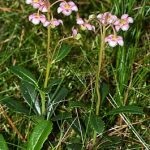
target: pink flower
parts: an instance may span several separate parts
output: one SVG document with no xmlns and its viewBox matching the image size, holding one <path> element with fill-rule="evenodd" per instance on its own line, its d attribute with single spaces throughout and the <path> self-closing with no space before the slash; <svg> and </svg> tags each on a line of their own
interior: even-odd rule
<svg viewBox="0 0 150 150">
<path fill-rule="evenodd" d="M 43 0 L 26 0 L 27 5 L 28 4 L 30 4 L 34 7 L 33 8 L 39 9 L 41 12 L 48 12 L 48 2 L 47 2 Z"/>
<path fill-rule="evenodd" d="M 73 27 L 72 30 L 72 36 L 75 37 L 77 36 L 78 32 L 78 30 Z"/>
<path fill-rule="evenodd" d="M 42 12 L 48 12 L 49 3 L 47 1 L 41 0 L 40 3 L 39 10 Z"/>
<path fill-rule="evenodd" d="M 60 25 L 61 24 L 63 24 L 63 21 L 59 19 L 53 18 L 53 19 L 49 21 L 45 21 L 43 24 L 44 27 L 46 27 L 50 25 L 53 29 L 54 28 Z"/>
<path fill-rule="evenodd" d="M 72 34 L 73 38 L 76 38 L 74 39 L 79 40 L 81 38 L 81 34 L 77 32 L 79 31 L 73 27 L 72 30 Z"/>
<path fill-rule="evenodd" d="M 36 13 L 32 14 L 29 16 L 29 21 L 30 21 L 34 24 L 36 25 L 40 23 L 40 22 L 44 23 L 46 20 L 46 19 L 45 15 Z"/>
<path fill-rule="evenodd" d="M 121 28 L 123 31 L 127 31 L 129 28 L 129 23 L 133 23 L 133 18 L 129 17 L 128 14 L 125 14 L 121 16 L 121 19 L 119 19 L 114 23 L 116 31 L 119 31 Z"/>
<path fill-rule="evenodd" d="M 106 12 L 103 14 L 99 14 L 98 13 L 97 18 L 102 24 L 107 24 L 105 25 L 109 24 L 113 24 L 117 19 L 117 16 L 110 14 L 112 13 Z"/>
<path fill-rule="evenodd" d="M 77 20 L 77 24 L 79 24 L 80 25 L 82 30 L 90 30 L 91 32 L 91 30 L 95 31 L 95 26 L 92 25 L 86 21 L 85 21 L 81 18 L 77 18 L 76 22 Z"/>
<path fill-rule="evenodd" d="M 105 42 L 106 42 L 110 45 L 108 46 L 115 47 L 118 43 L 118 45 L 123 46 L 124 45 L 123 38 L 120 36 L 113 35 L 109 35 L 109 36 L 105 38 Z"/>
<path fill-rule="evenodd" d="M 81 18 L 77 18 L 76 22 L 77 20 L 77 24 L 81 25 L 84 24 L 84 20 Z"/>
<path fill-rule="evenodd" d="M 85 22 L 85 23 L 81 25 L 81 29 L 83 30 L 87 30 L 85 29 L 92 31 L 92 30 L 95 31 L 95 26 L 94 26 L 90 24 Z"/>
<path fill-rule="evenodd" d="M 39 8 L 40 6 L 40 4 L 42 0 L 26 0 L 27 5 L 28 4 L 30 4 L 35 8 Z"/>
<path fill-rule="evenodd" d="M 61 12 L 66 16 L 69 16 L 72 12 L 73 11 L 77 12 L 78 10 L 78 9 L 74 2 L 70 1 L 69 2 L 63 1 L 65 2 L 61 2 L 57 10 L 58 13 L 62 13 Z"/>
</svg>

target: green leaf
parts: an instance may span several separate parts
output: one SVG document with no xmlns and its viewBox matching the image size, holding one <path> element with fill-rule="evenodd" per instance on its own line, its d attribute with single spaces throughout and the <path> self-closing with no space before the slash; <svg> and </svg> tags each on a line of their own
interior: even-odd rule
<svg viewBox="0 0 150 150">
<path fill-rule="evenodd" d="M 100 134 L 104 131 L 105 125 L 101 118 L 99 116 L 92 114 L 91 113 L 90 120 L 90 124 L 93 129 L 99 134 Z"/>
<path fill-rule="evenodd" d="M 31 72 L 30 72 L 24 68 L 19 66 L 14 66 L 9 69 L 22 80 L 23 80 L 32 84 L 33 84 L 38 87 L 38 84 L 36 83 L 38 83 L 36 79 Z"/>
<path fill-rule="evenodd" d="M 100 90 L 101 94 L 102 99 L 101 97 L 102 101 L 103 103 L 105 99 L 109 92 L 109 89 L 108 84 L 107 84 L 104 82 L 102 82 Z"/>
<path fill-rule="evenodd" d="M 62 101 L 67 95 L 68 94 L 68 90 L 66 88 L 62 87 L 57 93 L 55 97 L 51 99 L 56 103 L 57 101 L 57 103 Z"/>
<path fill-rule="evenodd" d="M 29 106 L 29 107 L 35 111 L 36 113 L 41 114 L 40 106 L 38 96 L 38 92 L 35 86 L 34 85 L 29 83 L 25 81 L 22 81 L 20 86 L 21 92 L 25 101 Z"/>
<path fill-rule="evenodd" d="M 60 61 L 68 55 L 71 50 L 72 47 L 70 45 L 66 44 L 62 44 L 60 48 L 56 54 L 55 54 L 54 58 L 54 62 L 59 62 Z"/>
<path fill-rule="evenodd" d="M 48 118 L 50 118 L 57 107 L 60 103 L 64 101 L 64 99 L 67 95 L 68 94 L 68 90 L 65 88 L 63 87 L 55 93 L 53 94 L 48 94 L 48 105 L 47 109 L 48 113 L 47 114 Z"/>
<path fill-rule="evenodd" d="M 127 106 L 122 106 L 118 108 L 116 108 L 106 114 L 109 115 L 113 115 L 121 113 L 125 113 L 138 114 L 144 114 L 143 109 L 143 108 L 137 106 L 129 105 Z"/>
<path fill-rule="evenodd" d="M 54 87 L 59 85 L 60 84 L 62 79 L 51 79 L 49 82 L 48 86 L 45 90 L 46 94 L 47 93 L 51 92 L 52 88 L 54 88 Z"/>
<path fill-rule="evenodd" d="M 12 110 L 16 112 L 23 113 L 27 115 L 31 114 L 31 113 L 27 108 L 21 101 L 13 99 L 9 97 L 4 97 L 6 98 L 0 99 L 0 104 L 1 102 L 4 106 L 5 105 Z"/>
<path fill-rule="evenodd" d="M 52 122 L 46 120 L 42 120 L 40 121 L 39 121 L 37 125 L 34 127 L 33 132 L 32 132 L 27 145 L 27 150 L 41 150 L 42 147 L 44 143 L 48 137 L 49 133 L 50 134 L 52 130 Z"/>
<path fill-rule="evenodd" d="M 62 79 L 52 79 L 48 82 L 50 82 L 48 86 L 49 89 L 56 85 L 59 85 L 60 84 Z"/>
<path fill-rule="evenodd" d="M 8 150 L 8 148 L 5 140 L 2 134 L 0 134 L 0 150 Z"/>
</svg>

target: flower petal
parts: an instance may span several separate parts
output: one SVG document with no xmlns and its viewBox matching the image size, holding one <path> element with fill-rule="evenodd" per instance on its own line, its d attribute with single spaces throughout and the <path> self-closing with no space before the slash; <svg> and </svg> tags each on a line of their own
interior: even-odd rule
<svg viewBox="0 0 150 150">
<path fill-rule="evenodd" d="M 77 13 L 78 9 L 76 5 L 71 8 L 73 10 L 71 11 L 76 11 Z"/>
<path fill-rule="evenodd" d="M 108 42 L 109 46 L 114 47 L 118 44 L 117 43 L 116 41 L 110 41 Z"/>
<path fill-rule="evenodd" d="M 58 7 L 57 12 L 57 13 L 61 13 L 62 12 L 62 8 L 60 7 Z"/>
<path fill-rule="evenodd" d="M 68 3 L 71 7 L 76 6 L 74 2 L 73 1 L 69 1 Z"/>
<path fill-rule="evenodd" d="M 40 20 L 37 18 L 33 18 L 31 22 L 36 25 L 40 23 Z"/>
<path fill-rule="evenodd" d="M 132 17 L 128 17 L 128 21 L 129 23 L 133 23 L 133 18 Z"/>
<path fill-rule="evenodd" d="M 48 8 L 46 6 L 42 6 L 38 9 L 42 12 L 48 12 Z"/>
<path fill-rule="evenodd" d="M 85 23 L 84 25 L 88 30 L 92 30 L 93 29 L 91 24 Z"/>
<path fill-rule="evenodd" d="M 43 24 L 44 27 L 46 27 L 50 25 L 50 21 L 45 21 Z"/>
<path fill-rule="evenodd" d="M 122 37 L 120 36 L 118 36 L 117 40 L 119 45 L 122 46 L 124 45 L 124 42 Z"/>
<path fill-rule="evenodd" d="M 118 25 L 116 25 L 115 28 L 117 32 L 120 30 L 120 26 Z"/>
<path fill-rule="evenodd" d="M 123 14 L 121 17 L 121 19 L 125 19 L 128 18 L 128 14 Z"/>
<path fill-rule="evenodd" d="M 118 40 L 118 44 L 121 46 L 125 45 L 124 44 L 123 40 Z"/>
<path fill-rule="evenodd" d="M 97 17 L 97 19 L 101 19 L 103 15 L 102 14 L 98 14 Z"/>
<path fill-rule="evenodd" d="M 38 9 L 36 8 L 40 8 L 40 4 L 38 3 L 32 3 L 33 8 Z"/>
<path fill-rule="evenodd" d="M 72 10 L 63 10 L 62 12 L 65 16 L 69 16 L 72 12 Z"/>
<path fill-rule="evenodd" d="M 85 23 L 84 22 L 82 18 L 77 18 L 77 24 L 81 25 Z"/>
<path fill-rule="evenodd" d="M 129 28 L 129 24 L 126 24 L 121 27 L 121 28 L 123 31 L 127 31 Z"/>
</svg>

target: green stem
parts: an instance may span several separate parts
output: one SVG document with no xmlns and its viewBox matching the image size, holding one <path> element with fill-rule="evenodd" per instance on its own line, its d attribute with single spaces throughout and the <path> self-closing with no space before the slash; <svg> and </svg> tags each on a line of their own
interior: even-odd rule
<svg viewBox="0 0 150 150">
<path fill-rule="evenodd" d="M 96 110 L 96 115 L 99 115 L 100 103 L 101 103 L 100 88 L 99 80 L 100 78 L 100 74 L 102 66 L 103 59 L 104 55 L 105 43 L 104 38 L 105 40 L 105 34 L 106 30 L 104 25 L 103 30 L 103 32 L 102 32 L 100 40 L 101 40 L 100 44 L 100 48 L 98 62 L 98 66 L 97 70 L 96 75 L 95 87 L 97 95 Z"/>
<path fill-rule="evenodd" d="M 44 88 L 47 88 L 49 78 L 51 77 L 49 77 L 51 65 L 51 53 L 50 48 L 51 34 L 51 30 L 50 26 L 48 26 L 47 35 L 48 36 L 47 39 L 47 62 L 46 71 L 44 84 Z M 45 114 L 45 110 L 46 96 L 45 92 L 41 91 L 40 92 L 41 99 L 42 109 L 42 114 L 44 115 Z M 47 17 L 49 21 L 50 19 L 50 9 L 47 14 Z"/>
<path fill-rule="evenodd" d="M 95 87 L 97 99 L 96 104 L 96 114 L 98 117 L 100 108 L 101 101 L 100 90 L 100 86 L 99 82 L 101 69 L 102 68 L 102 64 L 104 56 L 105 42 L 104 40 L 105 38 L 106 29 L 104 25 L 103 28 L 101 35 L 100 33 L 100 49 L 98 57 L 98 67 L 96 72 Z M 93 145 L 95 145 L 96 141 L 96 135 L 97 135 L 96 131 L 94 131 L 93 138 Z"/>
<path fill-rule="evenodd" d="M 46 72 L 44 84 L 44 88 L 47 88 L 49 77 L 51 65 L 51 62 L 49 58 L 48 60 L 46 70 Z"/>
<path fill-rule="evenodd" d="M 42 107 L 41 110 L 42 108 L 42 115 L 46 114 L 45 113 L 45 93 L 42 91 L 40 91 L 40 94 Z"/>
<path fill-rule="evenodd" d="M 50 48 L 51 34 L 51 30 L 50 26 L 48 26 L 47 35 L 48 33 L 47 46 L 47 62 L 46 73 L 45 77 L 44 88 L 46 88 L 48 84 L 49 77 L 51 65 L 51 53 Z M 50 20 L 50 16 L 49 11 L 47 15 L 48 19 L 49 20 Z"/>
</svg>

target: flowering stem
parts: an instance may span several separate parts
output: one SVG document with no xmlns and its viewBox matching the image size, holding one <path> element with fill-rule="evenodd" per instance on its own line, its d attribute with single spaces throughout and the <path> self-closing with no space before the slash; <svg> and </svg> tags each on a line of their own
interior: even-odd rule
<svg viewBox="0 0 150 150">
<path fill-rule="evenodd" d="M 48 88 L 47 87 L 49 76 L 51 64 L 51 55 L 49 51 L 50 51 L 50 39 L 51 31 L 50 33 L 51 30 L 49 25 L 48 30 L 48 35 L 47 48 L 47 62 L 46 73 L 45 77 L 44 88 Z"/>
<path fill-rule="evenodd" d="M 99 89 L 100 89 L 99 78 L 100 80 L 100 75 L 102 64 L 103 59 L 104 55 L 105 41 L 104 42 L 105 36 L 105 34 L 106 30 L 104 25 L 103 27 L 103 31 L 101 35 L 101 39 L 99 40 L 101 40 L 100 45 L 99 57 L 98 60 L 99 58 L 98 62 L 98 66 L 96 74 L 96 80 L 95 85 L 97 96 L 96 111 L 96 115 L 99 115 L 100 103 L 101 101 Z"/>
<path fill-rule="evenodd" d="M 98 62 L 98 67 L 96 72 L 95 87 L 97 97 L 96 106 L 96 114 L 98 117 L 100 108 L 101 101 L 100 90 L 100 86 L 99 82 L 101 69 L 102 65 L 102 63 L 104 56 L 105 43 L 104 39 L 105 41 L 105 37 L 106 29 L 104 25 L 103 28 L 101 35 L 100 33 L 100 47 Z M 95 145 L 96 139 L 96 131 L 94 131 L 93 140 L 93 145 Z"/>
<path fill-rule="evenodd" d="M 47 64 L 45 78 L 44 84 L 44 88 L 47 88 L 49 77 L 51 65 L 51 55 L 50 48 L 51 34 L 51 28 L 52 27 L 48 26 L 47 35 L 48 36 L 47 39 Z M 45 110 L 46 96 L 44 92 L 42 92 L 41 95 L 42 110 L 42 114 L 45 114 Z M 50 19 L 50 14 L 48 10 L 47 17 L 49 21 Z"/>
</svg>

